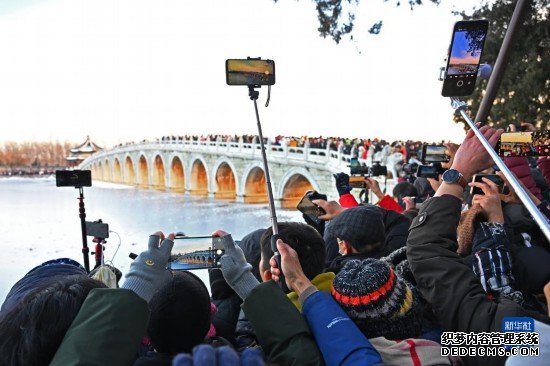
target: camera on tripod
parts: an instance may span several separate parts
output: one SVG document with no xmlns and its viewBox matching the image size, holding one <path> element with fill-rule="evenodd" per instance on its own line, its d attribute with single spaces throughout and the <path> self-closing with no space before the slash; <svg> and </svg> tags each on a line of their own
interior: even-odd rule
<svg viewBox="0 0 550 366">
<path fill-rule="evenodd" d="M 382 176 L 387 176 L 387 167 L 381 165 L 379 161 L 374 161 L 371 167 L 369 167 L 360 163 L 357 158 L 352 158 L 349 165 L 350 171 L 350 175 L 355 176 L 373 177 Z"/>
</svg>

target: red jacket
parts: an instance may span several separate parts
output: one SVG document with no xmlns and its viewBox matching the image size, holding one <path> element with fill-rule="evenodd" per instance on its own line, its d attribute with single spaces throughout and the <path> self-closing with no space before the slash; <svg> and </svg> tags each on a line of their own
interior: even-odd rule
<svg viewBox="0 0 550 366">
<path fill-rule="evenodd" d="M 396 211 L 394 212 L 402 213 L 404 210 L 395 200 L 388 195 L 386 195 L 378 202 L 378 206 L 379 206 L 387 210 Z M 355 207 L 359 205 L 354 196 L 349 193 L 341 196 L 339 202 L 342 207 Z"/>
<path fill-rule="evenodd" d="M 543 199 L 540 189 L 536 184 L 531 174 L 531 170 L 529 166 L 528 161 L 526 157 L 511 157 L 503 159 L 507 166 L 514 174 L 525 186 L 531 193 L 541 200 Z"/>
</svg>

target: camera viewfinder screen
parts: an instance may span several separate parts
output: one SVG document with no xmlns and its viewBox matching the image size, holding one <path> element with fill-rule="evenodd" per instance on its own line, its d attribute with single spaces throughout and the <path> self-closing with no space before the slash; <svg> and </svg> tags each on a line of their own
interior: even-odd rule
<svg viewBox="0 0 550 366">
<path fill-rule="evenodd" d="M 476 29 L 466 29 L 464 30 L 457 30 L 454 35 L 447 73 L 449 75 L 461 75 L 477 73 L 478 68 L 486 34 L 486 30 Z"/>
<path fill-rule="evenodd" d="M 427 145 L 425 150 L 424 161 L 424 162 L 428 163 L 437 162 L 447 162 L 449 161 L 449 157 L 447 152 L 447 148 L 445 146 L 437 145 Z"/>
<path fill-rule="evenodd" d="M 176 237 L 169 262 L 169 268 L 173 270 L 181 270 L 203 268 L 211 268 L 214 261 L 212 247 L 212 237 Z"/>
<path fill-rule="evenodd" d="M 500 141 L 499 155 L 503 157 L 533 157 L 550 156 L 550 131 L 535 131 L 533 132 L 514 132 L 502 134 Z"/>
<path fill-rule="evenodd" d="M 228 85 L 275 85 L 275 65 L 273 60 L 258 60 L 236 59 L 228 59 L 226 62 L 226 81 Z"/>
</svg>

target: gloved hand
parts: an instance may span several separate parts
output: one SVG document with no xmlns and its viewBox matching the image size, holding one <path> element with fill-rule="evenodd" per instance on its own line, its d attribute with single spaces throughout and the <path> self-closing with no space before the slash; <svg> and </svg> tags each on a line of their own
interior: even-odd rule
<svg viewBox="0 0 550 366">
<path fill-rule="evenodd" d="M 194 347 L 192 354 L 180 354 L 174 357 L 172 364 L 174 366 L 230 366 L 261 366 L 265 365 L 260 349 L 255 348 L 250 348 L 245 350 L 240 358 L 235 350 L 228 346 L 223 346 L 218 348 L 214 348 L 210 345 L 202 344 Z"/>
<path fill-rule="evenodd" d="M 227 282 L 239 296 L 243 300 L 249 295 L 253 288 L 259 285 L 259 281 L 254 276 L 251 272 L 252 266 L 247 262 L 244 254 L 241 248 L 237 246 L 230 235 L 222 231 L 218 231 L 213 234 L 222 238 L 222 244 L 225 250 L 225 254 L 220 259 L 221 269 L 224 277 Z"/>
<path fill-rule="evenodd" d="M 336 188 L 340 196 L 345 195 L 343 194 L 348 194 L 351 192 L 352 188 L 349 184 L 349 175 L 343 172 L 341 172 L 333 175 L 336 181 Z"/>
<path fill-rule="evenodd" d="M 149 237 L 148 249 L 140 254 L 131 265 L 130 269 L 126 275 L 125 283 L 120 287 L 132 290 L 145 301 L 149 302 L 155 292 L 163 282 L 169 278 L 170 273 L 166 268 L 168 262 L 170 258 L 171 252 L 173 245 L 174 234 L 170 234 L 167 239 L 162 232 L 157 232 Z M 159 246 L 160 239 L 162 240 Z"/>
</svg>

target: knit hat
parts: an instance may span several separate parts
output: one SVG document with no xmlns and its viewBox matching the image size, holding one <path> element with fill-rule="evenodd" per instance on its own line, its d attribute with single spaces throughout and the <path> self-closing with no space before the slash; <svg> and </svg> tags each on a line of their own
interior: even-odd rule
<svg viewBox="0 0 550 366">
<path fill-rule="evenodd" d="M 409 286 L 386 262 L 371 258 L 363 260 L 354 260 L 348 261 L 333 281 L 333 287 L 330 292 L 334 298 L 358 326 L 368 339 L 382 336 L 388 339 L 398 340 L 416 337 L 421 333 L 421 309 L 418 297 Z"/>
<path fill-rule="evenodd" d="M 336 237 L 346 241 L 357 250 L 361 252 L 366 246 L 378 243 L 383 244 L 385 240 L 385 228 L 381 212 L 376 206 L 361 206 L 346 210 L 337 216 L 330 223 L 331 231 Z"/>
<path fill-rule="evenodd" d="M 176 271 L 170 280 L 164 283 L 153 296 L 149 302 L 150 318 L 147 332 L 154 348 L 161 353 L 176 354 L 182 352 L 189 352 L 195 346 L 203 341 L 209 330 L 211 323 L 211 309 L 209 293 L 203 282 L 195 275 L 187 271 Z"/>
</svg>

